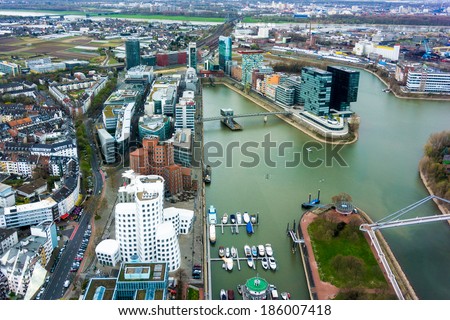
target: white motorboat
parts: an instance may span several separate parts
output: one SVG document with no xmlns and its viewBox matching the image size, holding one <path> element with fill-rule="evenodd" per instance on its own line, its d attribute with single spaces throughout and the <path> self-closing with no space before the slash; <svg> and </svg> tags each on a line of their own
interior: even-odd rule
<svg viewBox="0 0 450 320">
<path fill-rule="evenodd" d="M 261 261 L 263 269 L 266 270 L 269 268 L 269 265 L 267 257 L 263 257 Z"/>
<path fill-rule="evenodd" d="M 282 299 L 285 300 L 290 300 L 290 293 L 287 292 L 283 292 L 280 294 Z"/>
<path fill-rule="evenodd" d="M 228 259 L 230 256 L 230 249 L 231 248 L 227 247 L 225 249 L 225 255 Z"/>
<path fill-rule="evenodd" d="M 224 257 L 225 253 L 225 250 L 223 246 L 220 246 L 219 249 L 218 253 L 220 258 Z"/>
<path fill-rule="evenodd" d="M 253 256 L 253 257 L 257 257 L 258 253 L 256 246 L 252 246 L 251 248 L 251 252 Z"/>
<path fill-rule="evenodd" d="M 274 258 L 275 257 L 269 257 L 269 263 L 270 269 L 275 270 L 276 270 L 277 267 L 276 262 Z"/>
<path fill-rule="evenodd" d="M 258 245 L 258 252 L 259 256 L 263 257 L 264 255 L 265 257 L 265 250 L 263 245 Z"/>
<path fill-rule="evenodd" d="M 216 233 L 215 226 L 216 225 L 212 224 L 210 226 L 210 240 L 211 244 L 215 244 L 216 240 Z"/>
<path fill-rule="evenodd" d="M 227 260 L 226 258 L 226 268 L 229 272 L 230 271 L 233 269 L 233 260 L 232 258 L 228 258 Z"/>
<path fill-rule="evenodd" d="M 220 292 L 220 300 L 227 300 L 227 293 L 225 289 L 221 289 Z"/>
<path fill-rule="evenodd" d="M 272 244 L 265 244 L 265 251 L 267 255 L 268 257 L 269 255 L 269 257 L 273 255 L 273 251 L 271 245 Z"/>
<path fill-rule="evenodd" d="M 227 224 L 228 222 L 228 214 L 226 213 L 224 213 L 222 219 L 222 224 Z"/>
<path fill-rule="evenodd" d="M 242 214 L 239 212 L 237 212 L 236 215 L 237 224 L 242 224 Z"/>
<path fill-rule="evenodd" d="M 247 259 L 247 263 L 250 268 L 253 268 L 254 262 L 252 257 L 250 256 L 248 256 Z"/>
<path fill-rule="evenodd" d="M 245 245 L 244 248 L 245 256 L 249 257 L 250 255 L 251 257 L 251 249 L 249 245 Z"/>
<path fill-rule="evenodd" d="M 244 223 L 246 224 L 250 221 L 250 217 L 248 213 L 249 212 L 244 212 L 243 217 Z"/>
<path fill-rule="evenodd" d="M 234 246 L 232 247 L 231 248 L 231 255 L 234 259 L 237 255 L 237 250 Z"/>
</svg>

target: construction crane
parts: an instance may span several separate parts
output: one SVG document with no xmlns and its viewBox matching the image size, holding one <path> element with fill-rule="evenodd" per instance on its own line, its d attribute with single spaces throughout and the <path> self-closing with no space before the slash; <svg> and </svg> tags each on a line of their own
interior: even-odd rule
<svg viewBox="0 0 450 320">
<path fill-rule="evenodd" d="M 422 42 L 425 49 L 425 53 L 423 54 L 422 59 L 427 60 L 429 60 L 432 56 L 432 51 L 428 44 L 428 39 L 424 39 Z"/>
</svg>

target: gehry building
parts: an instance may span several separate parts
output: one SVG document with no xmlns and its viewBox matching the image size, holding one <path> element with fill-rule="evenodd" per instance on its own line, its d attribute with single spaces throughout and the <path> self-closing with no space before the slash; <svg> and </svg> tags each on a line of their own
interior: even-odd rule
<svg viewBox="0 0 450 320">
<path fill-rule="evenodd" d="M 170 211 L 169 218 L 165 220 L 165 214 L 163 210 L 164 192 L 164 179 L 157 175 L 139 175 L 130 170 L 122 174 L 125 182 L 118 192 L 118 203 L 115 208 L 115 221 L 116 239 L 119 243 L 121 260 L 125 262 L 134 262 L 137 255 L 139 262 L 166 262 L 170 271 L 176 270 L 180 267 L 181 259 L 178 238 L 178 234 L 186 232 L 192 222 L 193 214 L 189 215 L 181 211 L 176 218 L 174 212 Z"/>
</svg>

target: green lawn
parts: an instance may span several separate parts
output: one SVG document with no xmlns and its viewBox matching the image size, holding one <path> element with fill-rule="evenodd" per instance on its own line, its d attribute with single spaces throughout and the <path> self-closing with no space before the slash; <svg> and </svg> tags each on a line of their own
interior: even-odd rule
<svg viewBox="0 0 450 320">
<path fill-rule="evenodd" d="M 199 293 L 198 289 L 196 289 L 189 287 L 188 289 L 187 300 L 199 300 Z"/>
<path fill-rule="evenodd" d="M 308 230 L 314 250 L 315 257 L 319 267 L 320 276 L 323 281 L 329 282 L 340 288 L 353 288 L 358 287 L 388 289 L 388 285 L 371 250 L 369 245 L 357 225 L 347 225 L 336 235 L 335 231 L 337 227 L 337 223 L 329 221 L 319 216 L 314 222 L 309 225 Z"/>
</svg>

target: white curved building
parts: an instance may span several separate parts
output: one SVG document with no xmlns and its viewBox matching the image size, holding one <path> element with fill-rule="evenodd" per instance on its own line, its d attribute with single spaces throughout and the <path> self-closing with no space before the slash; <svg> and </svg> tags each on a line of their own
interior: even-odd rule
<svg viewBox="0 0 450 320">
<path fill-rule="evenodd" d="M 164 185 L 164 180 L 161 176 L 153 175 L 137 175 L 131 170 L 122 174 L 126 181 L 125 185 L 119 188 L 118 195 L 118 203 L 115 209 L 115 223 L 116 237 L 120 246 L 120 253 L 121 257 L 124 262 L 130 262 L 133 255 L 137 255 L 141 262 L 168 262 L 169 271 L 173 271 L 179 268 L 180 264 L 180 251 L 176 231 L 172 224 L 164 222 L 163 213 Z M 165 259 L 167 253 L 172 253 L 166 257 L 170 259 Z"/>
<path fill-rule="evenodd" d="M 167 262 L 170 271 L 176 270 L 180 267 L 181 259 L 180 249 L 178 243 L 178 239 L 175 230 L 170 222 L 164 222 L 163 224 L 159 225 L 156 234 L 157 243 L 156 250 L 157 248 L 157 253 L 156 262 Z"/>
<path fill-rule="evenodd" d="M 101 242 L 97 245 L 95 250 L 98 261 L 103 265 L 115 267 L 120 260 L 120 249 L 119 242 L 115 240 L 111 239 L 106 239 Z"/>
<path fill-rule="evenodd" d="M 164 220 L 172 223 L 177 235 L 182 234 L 187 234 L 191 231 L 194 215 L 193 210 L 183 209 L 171 207 L 164 209 Z"/>
</svg>

